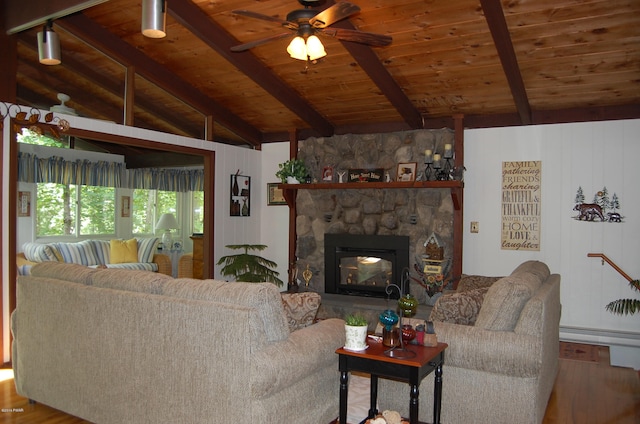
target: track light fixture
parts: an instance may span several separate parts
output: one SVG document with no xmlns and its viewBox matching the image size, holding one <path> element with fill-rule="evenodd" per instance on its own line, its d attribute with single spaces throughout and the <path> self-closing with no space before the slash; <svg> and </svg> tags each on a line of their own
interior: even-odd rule
<svg viewBox="0 0 640 424">
<path fill-rule="evenodd" d="M 52 20 L 49 19 L 45 24 L 42 31 L 37 34 L 39 58 L 39 62 L 46 65 L 57 65 L 61 63 L 60 43 L 58 34 L 53 31 Z"/>
<path fill-rule="evenodd" d="M 142 15 L 141 30 L 143 35 L 150 38 L 162 38 L 166 36 L 166 0 L 142 0 Z"/>
</svg>

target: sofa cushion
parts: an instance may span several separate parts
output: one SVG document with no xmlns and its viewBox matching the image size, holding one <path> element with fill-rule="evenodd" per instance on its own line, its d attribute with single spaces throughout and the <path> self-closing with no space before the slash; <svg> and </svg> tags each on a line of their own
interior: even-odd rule
<svg viewBox="0 0 640 424">
<path fill-rule="evenodd" d="M 94 250 L 98 264 L 99 265 L 105 265 L 110 263 L 110 256 L 111 246 L 110 241 L 106 240 L 91 240 Z"/>
<path fill-rule="evenodd" d="M 110 241 L 110 262 L 108 262 L 112 264 L 129 263 L 133 263 L 138 262 L 138 246 L 136 238 L 128 240 L 119 240 L 115 239 Z"/>
<path fill-rule="evenodd" d="M 498 331 L 512 331 L 515 327 L 525 303 L 529 300 L 535 291 L 541 286 L 542 282 L 538 276 L 530 273 L 521 273 L 513 274 L 497 281 L 488 289 L 476 321 L 475 326 L 489 330 Z"/>
<path fill-rule="evenodd" d="M 438 299 L 431 312 L 430 316 L 430 320 L 465 325 L 474 325 L 482 305 L 484 297 L 489 289 L 488 287 L 474 289 L 458 292 L 444 294 Z"/>
<path fill-rule="evenodd" d="M 160 239 L 156 237 L 151 238 L 143 238 L 137 239 L 137 245 L 138 258 L 137 262 L 146 263 L 153 262 L 153 258 L 155 253 L 157 249 L 157 245 Z"/>
<path fill-rule="evenodd" d="M 300 293 L 282 293 L 282 301 L 284 314 L 291 332 L 308 326 L 313 324 L 315 318 L 321 302 L 321 297 L 318 293 L 312 292 L 304 292 Z"/>
<path fill-rule="evenodd" d="M 32 262 L 61 261 L 62 257 L 55 247 L 47 244 L 37 243 L 28 242 L 23 245 L 23 251 L 26 259 Z"/>
<path fill-rule="evenodd" d="M 64 263 L 73 263 L 87 266 L 94 265 L 99 265 L 92 242 L 88 240 L 78 242 L 62 242 L 54 243 L 53 246 L 61 253 Z"/>
<path fill-rule="evenodd" d="M 487 288 L 502 277 L 495 276 L 497 277 L 474 275 L 467 275 L 463 274 L 461 277 L 456 290 L 457 292 L 461 292 L 481 288 Z"/>
<path fill-rule="evenodd" d="M 268 342 L 284 340 L 289 336 L 288 326 L 285 318 L 278 288 L 273 283 L 264 283 L 226 282 L 215 280 L 200 280 L 186 278 L 174 280 L 165 285 L 163 291 L 164 295 L 197 300 L 206 300 L 245 306 L 255 309 L 261 322 L 258 328 L 253 328 L 254 334 L 259 334 Z M 255 344 L 261 344 L 256 339 Z"/>
<path fill-rule="evenodd" d="M 136 292 L 154 294 L 162 294 L 164 285 L 168 282 L 173 280 L 172 277 L 160 273 L 125 269 L 110 269 L 108 270 L 100 270 L 90 275 L 89 280 L 90 285 L 97 287 Z"/>
<path fill-rule="evenodd" d="M 532 260 L 526 261 L 519 265 L 511 274 L 512 275 L 523 273 L 528 273 L 533 274 L 538 277 L 541 282 L 545 281 L 550 275 L 550 271 L 548 267 L 545 263 L 539 261 Z"/>
<path fill-rule="evenodd" d="M 67 281 L 89 285 L 90 281 L 89 278 L 96 270 L 82 265 L 59 262 L 42 262 L 31 267 L 30 275 L 37 277 L 43 277 Z"/>
</svg>

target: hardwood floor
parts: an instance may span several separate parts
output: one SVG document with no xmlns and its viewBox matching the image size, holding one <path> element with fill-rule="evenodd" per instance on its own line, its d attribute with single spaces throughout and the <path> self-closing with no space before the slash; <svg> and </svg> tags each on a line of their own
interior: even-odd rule
<svg viewBox="0 0 640 424">
<path fill-rule="evenodd" d="M 608 347 L 599 347 L 600 359 L 599 363 L 560 359 L 559 373 L 552 392 L 543 422 L 545 424 L 640 424 L 640 374 L 632 369 L 609 366 Z M 17 395 L 10 370 L 0 370 L 0 423 L 31 424 L 84 424 L 88 422 L 61 412 L 41 404 L 29 404 L 27 399 Z"/>
</svg>

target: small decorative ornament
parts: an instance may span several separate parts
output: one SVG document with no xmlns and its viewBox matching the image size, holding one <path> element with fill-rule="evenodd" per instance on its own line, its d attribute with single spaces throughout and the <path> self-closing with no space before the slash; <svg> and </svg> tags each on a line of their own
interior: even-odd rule
<svg viewBox="0 0 640 424">
<path fill-rule="evenodd" d="M 309 283 L 313 275 L 313 273 L 309 268 L 309 264 L 307 264 L 305 269 L 302 274 L 303 278 L 305 282 L 305 287 L 307 287 L 308 289 Z"/>
<path fill-rule="evenodd" d="M 338 172 L 339 180 L 338 182 L 341 183 L 345 182 L 343 180 L 344 174 L 345 176 L 346 171 L 342 171 L 344 172 Z"/>
</svg>

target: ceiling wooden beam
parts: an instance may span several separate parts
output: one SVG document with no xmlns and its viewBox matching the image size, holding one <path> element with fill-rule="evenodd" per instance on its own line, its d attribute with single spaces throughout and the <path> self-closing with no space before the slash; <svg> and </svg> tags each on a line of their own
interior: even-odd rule
<svg viewBox="0 0 640 424">
<path fill-rule="evenodd" d="M 62 17 L 85 9 L 108 0 L 29 0 L 28 5 L 22 0 L 5 0 L 3 8 L 5 27 L 9 34 L 16 33 L 44 23 L 49 19 L 57 19 Z"/>
<path fill-rule="evenodd" d="M 500 0 L 480 0 L 481 5 L 487 22 L 504 71 L 522 124 L 527 125 L 532 123 L 531 118 L 531 110 L 530 105 L 508 28 Z"/>
<path fill-rule="evenodd" d="M 423 125 L 423 119 L 422 115 L 395 80 L 389 73 L 387 69 L 371 47 L 359 43 L 344 41 L 341 42 L 345 48 L 358 63 L 361 68 L 377 86 L 383 94 L 395 108 L 408 125 L 410 129 L 420 129 Z M 358 30 L 349 20 L 344 20 L 333 24 L 332 27 L 354 30 Z M 329 1 L 328 6 L 335 4 L 333 1 Z"/>
<path fill-rule="evenodd" d="M 249 51 L 238 53 L 231 52 L 230 48 L 241 43 L 214 21 L 209 18 L 199 7 L 189 0 L 173 0 L 168 3 L 168 12 L 173 18 L 208 45 L 285 106 L 322 135 L 329 136 L 334 134 L 334 129 L 332 124 L 306 102 L 298 93 L 285 83 Z"/>
<path fill-rule="evenodd" d="M 243 138 L 252 145 L 256 146 L 260 144 L 262 139 L 262 133 L 251 125 L 230 112 L 223 106 L 203 94 L 198 90 L 162 65 L 106 30 L 82 14 L 74 14 L 57 21 L 58 25 L 79 39 L 126 67 L 134 66 L 139 74 L 175 97 L 180 99 L 205 115 L 212 114 L 217 121 Z"/>
<path fill-rule="evenodd" d="M 76 74 L 108 92 L 121 98 L 123 97 L 125 88 L 124 81 L 106 76 L 87 66 L 82 62 L 75 59 L 70 55 L 65 55 L 63 62 L 57 66 L 62 67 Z M 153 115 L 159 117 L 170 126 L 173 127 L 181 133 L 193 137 L 202 138 L 204 131 L 203 126 L 195 127 L 175 114 L 158 104 L 146 99 L 144 95 L 140 93 L 136 93 L 135 106 L 140 109 Z M 33 51 L 37 54 L 37 42 L 36 38 L 24 32 L 17 35 L 18 42 L 23 46 Z M 115 122 L 123 122 L 122 118 L 115 120 Z M 88 109 L 92 106 L 87 104 Z"/>
</svg>

